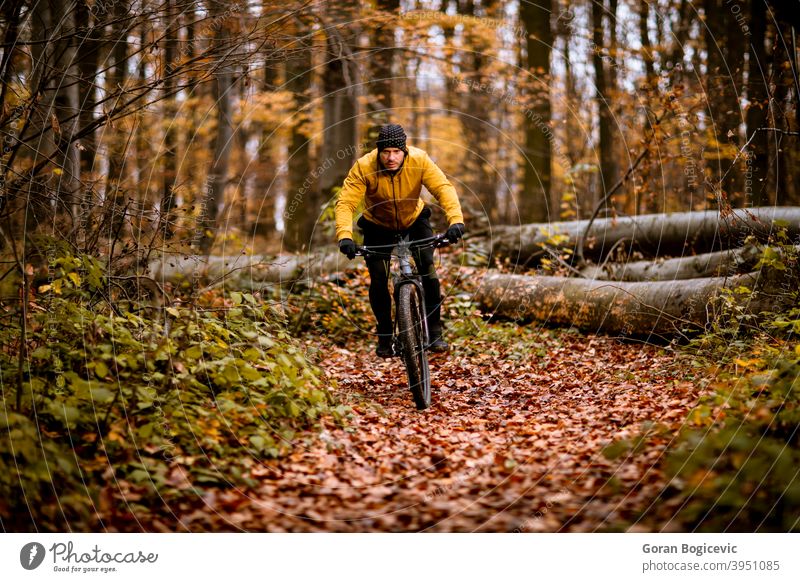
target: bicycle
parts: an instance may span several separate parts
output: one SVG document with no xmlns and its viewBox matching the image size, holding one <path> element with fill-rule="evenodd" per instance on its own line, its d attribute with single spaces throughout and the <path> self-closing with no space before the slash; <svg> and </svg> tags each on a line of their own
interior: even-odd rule
<svg viewBox="0 0 800 582">
<path fill-rule="evenodd" d="M 448 246 L 450 242 L 444 234 L 409 242 L 408 236 L 398 240 L 397 244 L 366 247 L 362 246 L 356 247 L 356 256 L 362 256 L 366 258 L 396 258 L 397 270 L 392 272 L 395 311 L 393 335 L 393 352 L 400 355 L 405 365 L 410 390 L 418 410 L 423 410 L 429 407 L 431 402 L 430 374 L 426 352 L 429 346 L 429 341 L 424 294 L 421 277 L 411 265 L 412 249 L 437 248 Z M 388 253 L 376 250 L 391 248 Z"/>
</svg>

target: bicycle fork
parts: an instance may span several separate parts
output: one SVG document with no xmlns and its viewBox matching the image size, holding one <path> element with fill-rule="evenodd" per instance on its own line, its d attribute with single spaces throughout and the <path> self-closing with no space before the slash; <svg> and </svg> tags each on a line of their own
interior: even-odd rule
<svg viewBox="0 0 800 582">
<path fill-rule="evenodd" d="M 419 290 L 421 316 L 420 321 L 423 333 L 423 344 L 427 350 L 429 342 L 429 333 L 427 319 L 427 308 L 425 302 L 424 290 L 420 281 L 415 278 L 404 278 L 398 282 L 394 287 L 394 293 L 395 315 L 393 318 L 393 337 L 396 338 L 398 333 L 398 327 L 397 306 L 399 302 L 399 296 L 401 287 L 405 285 L 412 284 Z"/>
<path fill-rule="evenodd" d="M 398 263 L 400 274 L 394 276 L 393 292 L 394 296 L 395 314 L 393 325 L 394 350 L 396 354 L 400 353 L 397 339 L 398 335 L 398 321 L 397 312 L 399 301 L 400 290 L 404 285 L 413 284 L 417 289 L 419 293 L 421 314 L 420 323 L 423 332 L 422 341 L 424 348 L 427 349 L 429 342 L 429 333 L 427 319 L 427 308 L 425 295 L 420 276 L 415 274 L 411 266 L 410 258 L 411 256 L 408 240 L 403 240 L 397 245 L 398 253 Z"/>
</svg>

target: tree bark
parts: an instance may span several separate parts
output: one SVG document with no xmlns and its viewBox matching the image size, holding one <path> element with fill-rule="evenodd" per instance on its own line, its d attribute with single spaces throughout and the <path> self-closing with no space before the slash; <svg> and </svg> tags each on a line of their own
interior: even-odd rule
<svg viewBox="0 0 800 582">
<path fill-rule="evenodd" d="M 741 246 L 746 235 L 753 234 L 764 240 L 779 229 L 774 221 L 785 221 L 791 240 L 800 235 L 800 207 L 761 207 L 735 211 L 723 218 L 718 211 L 708 211 L 645 215 L 595 220 L 587 236 L 583 252 L 585 257 L 596 261 L 604 258 L 612 248 L 625 243 L 627 250 L 636 250 L 648 256 L 682 256 Z M 495 257 L 508 257 L 520 264 L 533 265 L 548 254 L 544 246 L 561 251 L 566 249 L 574 252 L 577 239 L 584 233 L 588 220 L 557 223 L 528 224 L 520 227 L 499 227 L 494 230 L 487 250 Z"/>
<path fill-rule="evenodd" d="M 729 276 L 754 271 L 762 256 L 762 248 L 754 245 L 748 245 L 740 248 L 679 258 L 636 261 L 625 263 L 610 263 L 587 266 L 580 271 L 584 278 L 597 280 L 620 281 L 658 281 L 681 280 L 706 277 Z M 771 250 L 778 256 L 785 256 L 779 247 Z M 795 249 L 800 253 L 800 245 Z"/>
<path fill-rule="evenodd" d="M 49 178 L 37 180 L 27 187 L 28 197 L 27 227 L 31 229 L 50 220 L 56 214 L 76 216 L 77 212 L 77 200 L 75 196 L 78 189 L 80 168 L 77 149 L 69 144 L 77 132 L 77 113 L 79 109 L 78 84 L 73 81 L 78 77 L 75 55 L 75 48 L 69 37 L 75 32 L 74 9 L 65 13 L 62 7 L 50 0 L 38 1 L 31 11 L 31 37 L 34 42 L 31 48 L 32 69 L 29 76 L 30 90 L 35 99 L 31 111 L 30 131 L 19 137 L 21 142 L 29 141 L 34 165 L 46 161 L 55 170 Z"/>
<path fill-rule="evenodd" d="M 496 167 L 492 155 L 490 128 L 496 127 L 491 120 L 491 114 L 498 109 L 497 97 L 493 94 L 484 91 L 468 90 L 459 93 L 461 103 L 458 116 L 468 148 L 464 160 L 464 174 L 460 177 L 465 183 L 464 191 L 472 193 L 479 203 L 473 215 L 488 213 L 490 225 L 499 221 L 495 192 L 494 173 L 488 168 Z M 492 39 L 472 32 L 470 27 L 465 27 L 464 40 L 471 49 L 462 56 L 462 70 L 474 72 L 474 80 L 481 84 L 491 85 L 492 81 L 486 70 L 486 55 L 493 52 Z M 481 7 L 485 11 L 483 16 L 476 12 L 478 8 L 473 0 L 461 1 L 458 13 L 471 18 L 489 17 L 494 16 L 495 4 L 494 0 L 484 0 Z M 461 203 L 468 208 L 474 203 L 464 195 Z"/>
<path fill-rule="evenodd" d="M 710 164 L 714 181 L 721 189 L 716 194 L 720 201 L 725 200 L 737 206 L 742 200 L 743 186 L 743 165 L 734 168 L 734 161 L 740 144 L 739 127 L 744 119 L 738 98 L 742 80 L 744 57 L 744 35 L 735 16 L 742 11 L 740 0 L 704 0 L 705 24 L 705 39 L 707 58 L 707 85 L 709 122 L 716 152 L 714 163 Z"/>
<path fill-rule="evenodd" d="M 753 206 L 759 206 L 770 201 L 765 199 L 766 182 L 769 154 L 767 133 L 759 130 L 765 126 L 769 102 L 767 94 L 768 65 L 765 48 L 766 18 L 766 7 L 763 0 L 751 0 L 750 28 L 751 32 L 748 65 L 747 97 L 749 102 L 746 114 L 747 130 L 747 143 L 750 143 L 747 159 L 748 166 L 745 175 L 745 191 L 747 203 Z"/>
<path fill-rule="evenodd" d="M 311 42 L 301 37 L 308 33 L 308 29 L 302 28 L 297 31 L 298 40 L 296 44 L 297 53 L 286 61 L 287 88 L 294 94 L 295 106 L 288 163 L 288 187 L 283 215 L 284 221 L 284 231 L 283 246 L 289 251 L 298 251 L 307 247 L 309 236 L 305 215 L 312 211 L 311 206 L 318 196 L 312 189 L 314 185 L 311 180 L 311 154 L 307 126 L 307 118 L 312 114 L 309 110 L 312 69 L 311 56 Z"/>
<path fill-rule="evenodd" d="M 728 278 L 723 277 L 664 282 L 613 283 L 569 278 L 495 274 L 487 275 L 482 281 L 476 297 L 487 315 L 518 320 L 532 320 L 553 325 L 573 326 L 585 331 L 643 337 L 669 337 L 703 329 L 720 306 L 716 301 L 723 289 L 755 289 L 765 278 L 755 273 Z M 766 310 L 780 308 L 780 300 L 765 294 L 754 294 L 746 306 L 746 312 L 756 314 Z"/>
<path fill-rule="evenodd" d="M 617 169 L 613 141 L 612 125 L 613 121 L 611 99 L 609 92 L 608 81 L 603 52 L 604 46 L 603 21 L 604 4 L 602 0 L 593 0 L 592 5 L 592 56 L 595 78 L 595 96 L 598 112 L 599 143 L 598 141 L 601 182 L 601 186 L 598 191 L 598 200 L 602 199 L 605 194 L 616 182 Z"/>
<path fill-rule="evenodd" d="M 77 63 L 80 74 L 79 88 L 80 94 L 80 114 L 79 123 L 81 129 L 88 127 L 93 123 L 97 94 L 95 86 L 100 50 L 102 45 L 100 27 L 95 16 L 91 14 L 90 8 L 87 0 L 79 0 L 76 4 L 76 21 L 82 28 L 86 38 L 78 45 Z M 95 160 L 97 153 L 97 139 L 93 131 L 80 139 L 80 160 L 81 172 L 88 174 L 94 172 Z M 89 207 L 93 202 L 88 200 Z"/>
<path fill-rule="evenodd" d="M 654 57 L 649 34 L 649 27 L 650 9 L 649 0 L 639 0 L 639 28 L 640 42 L 642 46 L 642 58 L 645 68 L 645 91 L 650 92 L 656 90 L 656 80 L 654 66 Z"/>
<path fill-rule="evenodd" d="M 214 142 L 213 163 L 207 179 L 207 186 L 204 195 L 200 222 L 199 247 L 202 254 L 209 254 L 215 240 L 220 207 L 224 202 L 225 187 L 227 187 L 230 152 L 232 144 L 233 128 L 231 94 L 233 83 L 233 76 L 230 63 L 225 61 L 224 50 L 219 50 L 221 61 L 216 64 L 213 83 L 212 98 L 217 110 L 217 124 Z M 214 41 L 218 47 L 225 47 L 230 37 L 230 32 L 224 22 L 215 34 Z M 215 9 L 221 12 L 221 7 Z"/>
<path fill-rule="evenodd" d="M 339 252 L 337 247 L 329 245 L 312 254 L 289 254 L 277 256 L 258 255 L 210 256 L 197 255 L 182 257 L 164 255 L 161 259 L 150 262 L 148 273 L 155 281 L 179 284 L 184 281 L 193 281 L 206 285 L 224 284 L 227 288 L 235 290 L 259 290 L 265 287 L 277 285 L 291 286 L 301 279 L 328 276 L 342 271 L 359 259 L 350 262 Z"/>
<path fill-rule="evenodd" d="M 528 74 L 532 80 L 532 104 L 524 113 L 525 149 L 523 188 L 518 201 L 519 218 L 521 222 L 551 220 L 557 218 L 558 212 L 550 208 L 552 137 L 550 95 L 550 54 L 553 41 L 553 36 L 550 20 L 552 9 L 552 0 L 540 0 L 536 2 L 520 2 L 520 18 L 527 33 L 527 66 Z"/>
<path fill-rule="evenodd" d="M 174 234 L 173 224 L 174 218 L 172 214 L 175 207 L 175 189 L 177 176 L 176 167 L 176 147 L 177 125 L 176 113 L 177 109 L 174 94 L 176 83 L 174 72 L 178 64 L 178 36 L 180 17 L 174 9 L 174 0 L 165 0 L 165 36 L 163 57 L 164 61 L 163 68 L 165 79 L 163 85 L 163 92 L 164 98 L 163 109 L 167 124 L 164 131 L 163 146 L 160 157 L 163 163 L 162 186 L 160 205 L 160 228 L 164 241 L 172 238 Z"/>
<path fill-rule="evenodd" d="M 113 23 L 111 27 L 111 35 L 107 40 L 111 45 L 111 59 L 113 63 L 107 74 L 106 91 L 108 95 L 116 95 L 115 101 L 110 102 L 114 106 L 120 105 L 126 98 L 125 87 L 127 78 L 128 44 L 127 38 L 129 30 L 128 18 L 129 14 L 128 0 L 120 0 L 113 3 Z M 106 198 L 111 201 L 114 210 L 113 231 L 117 232 L 121 226 L 124 219 L 123 213 L 125 195 L 123 189 L 126 173 L 125 169 L 128 135 L 124 128 L 126 124 L 122 124 L 122 128 L 109 130 L 108 163 L 108 170 L 106 186 Z"/>
<path fill-rule="evenodd" d="M 304 213 L 309 223 L 306 228 L 309 237 L 318 234 L 315 228 L 320 217 L 322 204 L 332 204 L 335 189 L 341 186 L 356 158 L 358 105 L 356 91 L 357 82 L 355 78 L 357 70 L 348 56 L 356 45 L 357 32 L 351 23 L 357 21 L 357 4 L 351 2 L 343 3 L 330 2 L 326 11 L 328 22 L 326 72 L 323 82 L 324 93 L 322 98 L 323 118 L 323 134 L 321 146 L 321 162 L 317 165 L 326 168 L 318 177 L 318 185 L 321 195 L 316 204 L 308 207 Z"/>
<path fill-rule="evenodd" d="M 392 97 L 393 87 L 392 59 L 395 53 L 395 24 L 400 8 L 400 0 L 377 0 L 376 8 L 385 14 L 377 28 L 372 32 L 374 53 L 369 64 L 372 75 L 372 79 L 368 86 L 368 90 L 371 96 L 368 115 L 371 126 L 379 126 L 388 122 L 392 113 L 393 101 Z"/>
</svg>

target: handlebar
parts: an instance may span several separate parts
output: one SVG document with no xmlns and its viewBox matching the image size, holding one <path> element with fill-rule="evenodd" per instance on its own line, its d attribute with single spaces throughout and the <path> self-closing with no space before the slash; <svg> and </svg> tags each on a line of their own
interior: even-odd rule
<svg viewBox="0 0 800 582">
<path fill-rule="evenodd" d="M 356 256 L 370 257 L 371 256 L 382 256 L 389 257 L 396 253 L 390 252 L 396 247 L 404 243 L 404 241 L 398 241 L 397 243 L 386 245 L 356 246 Z M 439 234 L 434 236 L 405 243 L 409 249 L 422 248 L 442 248 L 452 244 L 445 234 Z M 376 249 L 389 249 L 389 252 L 381 252 Z"/>
</svg>

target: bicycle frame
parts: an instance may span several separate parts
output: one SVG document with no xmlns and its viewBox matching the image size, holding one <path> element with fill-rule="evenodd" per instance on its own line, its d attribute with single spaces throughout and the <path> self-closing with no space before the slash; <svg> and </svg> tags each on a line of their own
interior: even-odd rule
<svg viewBox="0 0 800 582">
<path fill-rule="evenodd" d="M 396 246 L 397 251 L 395 254 L 398 260 L 399 273 L 393 273 L 393 288 L 395 311 L 398 303 L 399 294 L 400 290 L 403 285 L 412 284 L 418 288 L 422 302 L 422 310 L 423 314 L 427 314 L 427 307 L 425 301 L 425 295 L 422 283 L 421 276 L 417 273 L 411 265 L 411 260 L 412 256 L 411 249 L 412 244 L 406 235 Z M 427 317 L 422 317 L 422 324 L 424 343 L 426 347 L 429 343 L 429 335 L 428 330 Z M 396 338 L 397 332 L 398 318 L 396 312 L 393 321 L 394 328 L 392 333 Z"/>
<path fill-rule="evenodd" d="M 392 270 L 394 308 L 393 327 L 393 349 L 396 355 L 402 355 L 411 391 L 418 409 L 423 410 L 430 406 L 431 396 L 430 371 L 426 353 L 430 342 L 422 276 L 411 266 L 412 249 L 422 247 L 427 244 L 434 248 L 438 246 L 446 246 L 450 242 L 442 235 L 410 242 L 408 236 L 399 239 L 395 244 L 369 247 L 358 247 L 356 253 L 365 257 L 379 257 L 383 260 L 397 258 L 398 270 Z M 377 248 L 391 248 L 389 253 L 376 252 Z"/>
<path fill-rule="evenodd" d="M 408 235 L 400 238 L 396 244 L 368 247 L 361 246 L 357 248 L 357 255 L 367 258 L 371 256 L 384 256 L 389 259 L 393 257 L 398 259 L 398 272 L 392 272 L 393 286 L 393 296 L 395 307 L 395 313 L 393 319 L 393 336 L 397 336 L 397 321 L 396 312 L 399 292 L 402 286 L 413 283 L 418 289 L 422 300 L 423 314 L 427 314 L 427 307 L 425 303 L 425 295 L 420 274 L 416 273 L 411 264 L 412 248 L 429 245 L 433 248 L 447 247 L 450 243 L 445 235 L 441 234 L 428 238 L 414 241 L 410 241 Z M 422 320 L 424 342 L 426 349 L 430 339 L 426 316 Z M 387 253 L 376 252 L 377 248 L 387 248 L 391 251 Z"/>
</svg>

